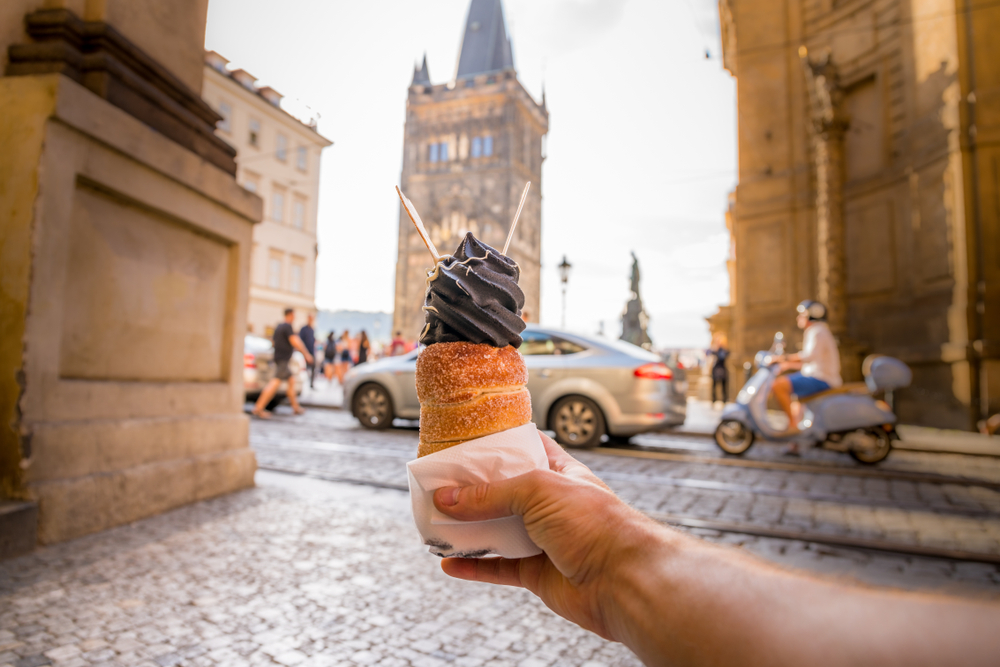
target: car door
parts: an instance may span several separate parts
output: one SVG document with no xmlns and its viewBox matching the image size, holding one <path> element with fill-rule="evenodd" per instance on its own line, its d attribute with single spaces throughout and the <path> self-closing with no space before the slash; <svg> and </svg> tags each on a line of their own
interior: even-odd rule
<svg viewBox="0 0 1000 667">
<path fill-rule="evenodd" d="M 543 411 L 549 409 L 552 398 L 549 391 L 555 383 L 566 375 L 567 356 L 563 354 L 567 341 L 547 332 L 527 330 L 521 334 L 523 340 L 520 351 L 524 358 L 529 375 L 528 388 L 532 396 L 533 419 L 538 423 L 544 423 Z"/>
<path fill-rule="evenodd" d="M 415 418 L 419 417 L 420 406 L 415 387 L 415 371 L 417 355 L 417 351 L 413 351 L 402 358 L 392 372 L 397 382 L 398 390 L 401 397 L 401 405 L 396 406 L 396 413 L 400 416 L 406 418 Z"/>
</svg>

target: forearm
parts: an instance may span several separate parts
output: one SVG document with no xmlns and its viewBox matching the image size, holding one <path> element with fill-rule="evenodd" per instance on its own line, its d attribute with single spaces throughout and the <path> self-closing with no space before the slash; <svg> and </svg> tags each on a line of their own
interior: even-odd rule
<svg viewBox="0 0 1000 667">
<path fill-rule="evenodd" d="M 644 529 L 645 536 L 625 546 L 624 561 L 607 589 L 605 622 L 611 635 L 631 647 L 647 665 L 815 665 L 872 664 L 884 665 L 989 664 L 1000 652 L 1000 643 L 991 629 L 1000 624 L 998 607 L 851 587 L 786 572 L 733 550 L 717 547 L 651 524 Z"/>
</svg>

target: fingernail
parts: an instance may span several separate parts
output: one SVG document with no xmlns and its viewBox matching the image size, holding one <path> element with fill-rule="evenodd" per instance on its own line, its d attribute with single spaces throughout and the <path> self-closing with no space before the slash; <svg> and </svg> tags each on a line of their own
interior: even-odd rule
<svg viewBox="0 0 1000 667">
<path fill-rule="evenodd" d="M 449 506 L 453 506 L 457 504 L 460 489 L 457 486 L 452 488 L 444 489 L 440 492 L 439 498 L 442 505 Z"/>
</svg>

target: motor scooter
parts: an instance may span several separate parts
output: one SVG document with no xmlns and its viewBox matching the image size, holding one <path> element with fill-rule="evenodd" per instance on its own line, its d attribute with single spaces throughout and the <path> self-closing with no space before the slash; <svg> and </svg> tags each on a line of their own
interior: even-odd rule
<svg viewBox="0 0 1000 667">
<path fill-rule="evenodd" d="M 900 360 L 888 356 L 870 355 L 863 363 L 864 382 L 848 384 L 807 397 L 801 401 L 804 409 L 798 432 L 788 433 L 772 426 L 767 416 L 767 400 L 774 381 L 782 371 L 775 359 L 784 347 L 783 337 L 779 331 L 770 350 L 758 352 L 754 360 L 759 369 L 749 379 L 739 393 L 735 403 L 727 405 L 714 435 L 716 443 L 726 453 L 739 455 L 745 453 L 758 437 L 772 441 L 796 443 L 802 446 L 817 446 L 848 453 L 859 462 L 873 464 L 885 459 L 891 451 L 892 441 L 899 439 L 895 429 L 897 419 L 888 402 L 876 399 L 873 395 L 881 390 L 891 402 L 893 390 L 908 387 L 913 377 L 909 367 Z"/>
</svg>

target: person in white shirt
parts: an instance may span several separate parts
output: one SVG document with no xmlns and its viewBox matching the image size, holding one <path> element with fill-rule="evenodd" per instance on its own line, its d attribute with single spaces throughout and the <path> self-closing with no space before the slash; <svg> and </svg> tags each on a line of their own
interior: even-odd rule
<svg viewBox="0 0 1000 667">
<path fill-rule="evenodd" d="M 797 306 L 797 326 L 805 332 L 802 352 L 782 356 L 777 359 L 782 365 L 782 371 L 789 370 L 798 371 L 776 378 L 772 388 L 773 395 L 789 419 L 789 433 L 797 432 L 798 428 L 798 404 L 793 404 L 792 394 L 801 399 L 842 385 L 839 351 L 835 339 L 826 322 L 828 309 L 818 301 L 805 300 Z M 793 444 L 785 453 L 795 455 L 799 454 L 797 445 Z"/>
</svg>

